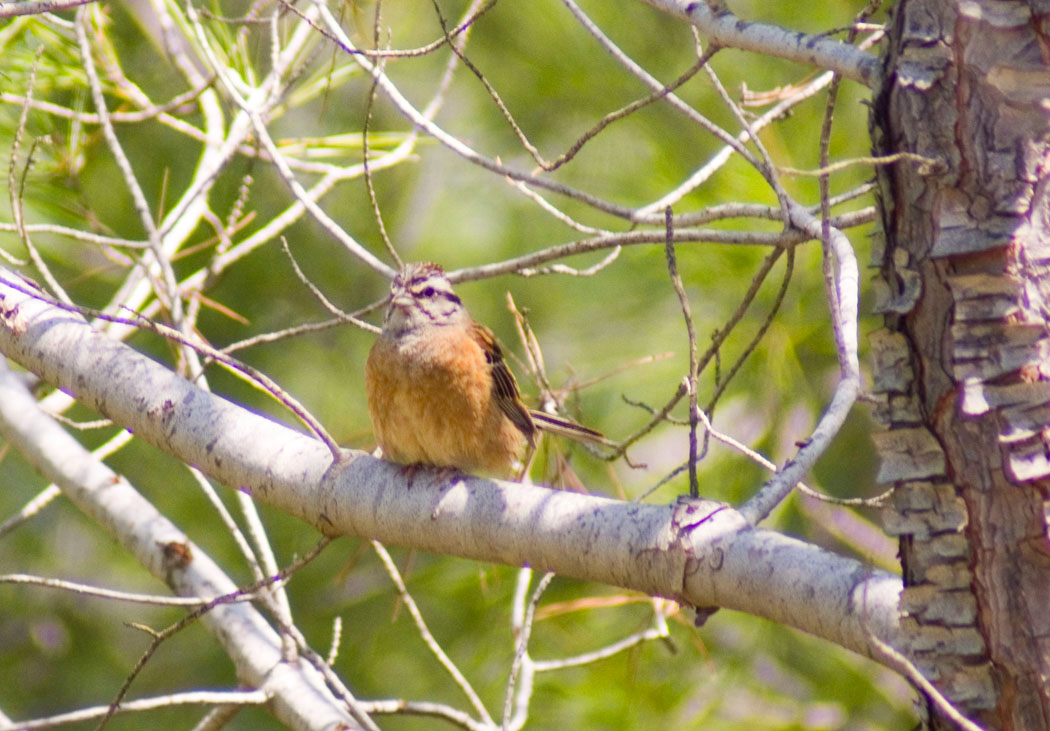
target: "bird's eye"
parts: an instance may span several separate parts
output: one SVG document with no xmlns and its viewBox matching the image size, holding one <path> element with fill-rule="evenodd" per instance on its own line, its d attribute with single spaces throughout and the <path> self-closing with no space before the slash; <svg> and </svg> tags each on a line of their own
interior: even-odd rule
<svg viewBox="0 0 1050 731">
<path fill-rule="evenodd" d="M 424 289 L 422 293 L 423 297 L 427 298 L 431 298 L 435 295 L 435 291 L 434 287 L 429 286 Z"/>
</svg>

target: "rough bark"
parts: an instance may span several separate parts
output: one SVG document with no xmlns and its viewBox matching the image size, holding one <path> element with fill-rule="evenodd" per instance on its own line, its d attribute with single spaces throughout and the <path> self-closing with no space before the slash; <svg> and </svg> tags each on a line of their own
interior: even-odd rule
<svg viewBox="0 0 1050 731">
<path fill-rule="evenodd" d="M 886 60 L 886 83 L 874 105 L 873 134 L 877 153 L 911 152 L 933 161 L 928 164 L 898 163 L 879 172 L 885 244 L 874 253 L 881 279 L 877 287 L 877 307 L 886 325 L 872 336 L 880 419 L 886 430 L 875 439 L 884 459 L 880 479 L 897 487 L 885 519 L 886 530 L 900 536 L 905 588 L 901 598 L 902 623 L 919 666 L 960 709 L 983 725 L 1007 729 L 1046 729 L 1050 719 L 1050 560 L 1044 505 L 1050 472 L 1050 379 L 1046 266 L 1050 256 L 1050 102 L 1050 2 L 903 0 L 894 10 Z"/>
</svg>

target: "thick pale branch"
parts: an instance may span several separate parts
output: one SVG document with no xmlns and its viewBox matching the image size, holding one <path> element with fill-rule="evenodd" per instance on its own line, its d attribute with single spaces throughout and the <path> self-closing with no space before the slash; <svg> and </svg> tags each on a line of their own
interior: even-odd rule
<svg viewBox="0 0 1050 731">
<path fill-rule="evenodd" d="M 233 592 L 237 587 L 212 560 L 125 481 L 80 445 L 58 422 L 43 412 L 24 385 L 5 365 L 0 370 L 0 432 L 48 479 L 54 481 L 77 506 L 112 533 L 148 571 L 169 584 L 178 595 L 209 599 Z M 318 673 L 302 664 L 282 662 L 280 639 L 255 608 L 246 603 L 220 604 L 202 618 L 233 660 L 241 681 L 272 696 L 270 707 L 281 720 L 293 728 L 309 729 L 344 725 L 357 727 L 325 686 Z M 81 320 L 55 309 L 47 322 L 36 321 L 44 327 L 34 333 L 72 342 L 62 334 L 71 325 L 86 332 L 91 329 Z M 0 319 L 10 325 L 29 309 L 0 294 Z M 116 345 L 116 341 L 95 331 L 93 339 Z M 0 333 L 15 334 L 20 328 L 10 330 L 0 324 Z M 162 368 L 150 360 L 150 368 Z"/>
<path fill-rule="evenodd" d="M 695 606 L 720 606 L 737 609 L 796 627 L 866 655 L 877 656 L 869 635 L 898 647 L 897 600 L 901 582 L 895 577 L 780 534 L 751 527 L 737 511 L 706 501 L 675 506 L 645 505 L 531 486 L 472 478 L 433 480 L 421 472 L 409 488 L 399 467 L 358 452 L 346 451 L 344 459 L 334 466 L 324 445 L 193 386 L 158 363 L 92 329 L 75 316 L 0 284 L 0 351 L 169 454 L 193 464 L 212 477 L 301 518 L 331 535 L 351 534 L 462 557 L 530 567 L 670 597 Z"/>
<path fill-rule="evenodd" d="M 209 599 L 234 592 L 238 588 L 211 559 L 126 482 L 88 452 L 54 420 L 42 411 L 25 386 L 5 367 L 0 370 L 0 431 L 38 470 L 61 487 L 67 496 L 94 520 L 108 529 L 151 573 L 168 583 L 179 595 Z M 280 639 L 255 608 L 245 603 L 220 604 L 202 618 L 233 660 L 241 681 L 272 695 L 271 706 L 276 715 L 292 728 L 311 729 L 345 724 L 357 728 L 325 686 L 318 673 L 303 664 L 282 662 Z"/>
<path fill-rule="evenodd" d="M 47 13 L 58 12 L 98 1 L 96 0 L 28 0 L 24 2 L 9 2 L 0 7 L 0 18 L 28 15 L 37 15 Z"/>
<path fill-rule="evenodd" d="M 880 85 L 880 66 L 878 58 L 869 52 L 826 36 L 806 34 L 789 30 L 777 25 L 742 20 L 726 10 L 714 10 L 707 2 L 687 0 L 645 0 L 648 4 L 691 23 L 714 44 L 725 47 L 751 51 L 794 61 L 833 71 L 873 89 Z"/>
</svg>

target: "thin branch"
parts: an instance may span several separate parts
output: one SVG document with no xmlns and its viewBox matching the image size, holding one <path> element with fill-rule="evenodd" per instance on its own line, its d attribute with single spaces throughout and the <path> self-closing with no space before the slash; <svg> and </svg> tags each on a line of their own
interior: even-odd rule
<svg viewBox="0 0 1050 731">
<path fill-rule="evenodd" d="M 37 269 L 57 297 L 68 304 L 73 302 L 54 276 L 34 245 L 26 229 L 24 218 L 23 200 L 25 179 L 32 162 L 32 156 L 36 146 L 35 139 L 30 147 L 21 178 L 16 183 L 17 155 L 27 124 L 29 111 L 35 84 L 38 64 L 45 46 L 41 45 L 37 48 L 30 71 L 27 86 L 26 97 L 12 143 L 8 173 L 9 196 L 16 230 Z"/>
<path fill-rule="evenodd" d="M 364 179 L 369 199 L 382 241 L 387 251 L 399 270 L 404 268 L 404 264 L 389 237 L 375 191 L 372 176 L 369 167 L 369 135 L 377 89 L 377 81 L 373 78 L 366 100 L 364 122 L 361 135 L 362 145 L 362 164 L 364 172 Z M 378 51 L 380 43 L 380 31 L 382 0 L 377 0 L 375 5 L 373 29 L 373 46 Z M 442 27 L 445 32 L 445 37 L 451 48 L 456 48 L 442 21 Z M 376 63 L 381 67 L 382 59 Z"/>
<path fill-rule="evenodd" d="M 584 12 L 573 0 L 562 1 L 577 20 L 616 60 L 654 92 L 661 93 L 665 86 L 619 48 Z M 758 168 L 754 155 L 743 145 L 743 139 L 735 138 L 728 132 L 714 123 L 671 91 L 665 94 L 668 104 L 698 126 L 722 141 L 730 150 L 735 151 L 746 161 Z M 698 54 L 698 61 L 709 57 L 718 48 L 712 48 L 708 54 Z M 661 212 L 669 204 L 658 207 Z M 706 65 L 699 62 L 697 69 Z"/>
<path fill-rule="evenodd" d="M 263 333 L 230 344 L 220 350 L 224 353 L 231 353 L 244 349 L 316 332 L 320 332 L 344 324 L 344 318 L 338 317 L 320 322 L 306 323 L 277 331 Z"/>
<path fill-rule="evenodd" d="M 216 512 L 248 564 L 255 580 L 261 580 L 265 575 L 253 550 L 231 514 L 205 475 L 194 467 L 188 467 L 191 475 Z"/>
<path fill-rule="evenodd" d="M 638 632 L 598 650 L 563 659 L 543 661 L 532 661 L 535 672 L 550 672 L 594 663 L 612 656 L 643 643 L 666 638 L 669 634 L 665 622 L 662 628 L 651 628 Z"/>
<path fill-rule="evenodd" d="M 193 705 L 256 706 L 266 704 L 269 700 L 268 694 L 260 689 L 250 691 L 196 691 L 181 693 L 174 693 L 154 698 L 146 698 L 127 701 L 121 704 L 117 712 L 121 713 L 142 712 L 179 706 Z M 106 717 L 109 710 L 109 706 L 94 706 L 67 713 L 11 723 L 0 723 L 0 731 L 21 731 L 30 729 L 47 728 L 76 723 L 81 723 Z"/>
<path fill-rule="evenodd" d="M 332 314 L 342 321 L 350 323 L 368 332 L 378 334 L 381 329 L 365 321 L 361 320 L 353 314 L 346 313 L 330 302 L 320 289 L 304 274 L 288 245 L 286 238 L 282 235 L 280 239 L 283 250 L 289 259 L 299 280 L 305 285 L 319 302 Z M 222 352 L 232 352 L 229 347 Z M 400 264 L 400 259 L 395 260 Z M 396 252 L 392 252 L 395 257 Z"/>
<path fill-rule="evenodd" d="M 196 99 L 211 86 L 215 77 L 208 77 L 191 89 L 176 96 L 166 103 L 156 104 L 151 102 L 138 111 L 112 111 L 109 116 L 112 123 L 136 123 L 167 116 L 169 112 L 177 110 Z M 17 104 L 30 103 L 33 108 L 86 124 L 101 124 L 101 117 L 98 113 L 79 112 L 45 101 L 38 101 L 4 92 L 0 96 L 0 101 Z"/>
<path fill-rule="evenodd" d="M 523 611 L 521 611 L 524 595 L 523 589 L 527 590 L 532 571 L 524 568 L 519 574 L 518 590 L 515 602 L 514 617 L 514 625 L 516 644 L 515 654 L 508 677 L 504 703 L 503 722 L 503 729 L 517 729 L 524 725 L 526 718 L 528 703 L 533 688 L 534 665 L 528 653 L 528 643 L 534 623 L 536 606 L 556 574 L 548 572 L 542 576 Z"/>
<path fill-rule="evenodd" d="M 705 408 L 709 413 L 713 410 L 715 405 L 735 375 L 749 356 L 755 350 L 774 320 L 782 305 L 792 278 L 794 265 L 794 248 L 788 248 L 787 253 L 784 275 L 779 289 L 769 310 L 750 341 L 737 357 L 727 373 L 722 377 L 716 379 L 716 386 Z"/>
<path fill-rule="evenodd" d="M 927 694 L 937 707 L 943 713 L 964 731 L 986 731 L 982 727 L 966 718 L 922 673 L 916 666 L 903 655 L 892 647 L 871 634 L 870 640 L 878 652 L 882 655 L 881 659 L 888 665 L 907 677 Z"/>
<path fill-rule="evenodd" d="M 333 620 L 332 635 L 332 639 L 330 645 L 329 652 L 325 659 L 327 666 L 333 666 L 338 658 L 341 642 L 343 626 L 342 617 L 337 615 Z"/>
<path fill-rule="evenodd" d="M 646 244 L 663 244 L 667 234 L 661 230 L 637 230 L 573 241 L 501 261 L 448 272 L 449 279 L 454 283 L 478 280 L 505 274 L 521 274 L 547 262 L 571 256 L 622 246 L 632 246 Z M 819 234 L 794 228 L 779 232 L 731 231 L 716 229 L 675 228 L 673 239 L 677 243 L 686 242 L 716 244 L 728 244 L 785 248 L 811 240 L 819 240 Z M 875 221 L 874 209 L 866 209 L 858 212 L 847 213 L 832 219 L 847 228 Z"/>
<path fill-rule="evenodd" d="M 606 235 L 614 233 L 610 230 L 586 225 L 567 214 L 530 187 L 524 182 L 518 180 L 508 179 L 509 184 L 526 197 L 532 200 L 542 209 L 563 223 L 582 233 L 594 235 Z"/>
<path fill-rule="evenodd" d="M 85 316 L 147 330 L 189 347 L 207 357 L 228 367 L 233 371 L 244 374 L 290 410 L 324 443 L 337 461 L 341 458 L 342 452 L 338 444 L 317 420 L 298 401 L 262 372 L 211 347 L 191 340 L 177 331 L 136 314 L 131 318 L 118 317 L 84 307 L 67 305 L 16 281 L 0 277 L 0 284 L 63 310 Z"/>
<path fill-rule="evenodd" d="M 188 332 L 183 321 L 183 309 L 176 278 L 163 246 L 162 237 L 154 222 L 148 203 L 136 176 L 111 123 L 100 81 L 98 77 L 87 34 L 88 14 L 86 8 L 81 7 L 77 12 L 75 27 L 82 61 L 87 77 L 93 100 L 107 144 L 122 174 L 147 237 L 154 260 L 150 263 L 159 269 L 164 285 L 163 290 L 155 288 L 158 296 L 164 296 L 175 327 L 184 333 Z M 180 351 L 190 365 L 196 360 L 188 347 L 182 347 Z"/>
<path fill-rule="evenodd" d="M 420 636 L 429 650 L 455 682 L 467 698 L 484 723 L 493 725 L 494 721 L 470 683 L 447 655 L 434 638 L 391 557 L 380 542 L 373 540 L 371 544 L 399 593 L 399 597 L 408 610 Z"/>
<path fill-rule="evenodd" d="M 108 589 L 59 579 L 20 574 L 0 574 L 0 583 L 32 585 L 67 591 L 84 596 L 107 599 L 131 603 L 164 606 L 198 607 L 207 603 L 208 599 L 200 598 L 151 595 Z M 251 596 L 244 596 L 242 600 L 251 600 Z"/>
<path fill-rule="evenodd" d="M 371 714 L 420 716 L 441 719 L 470 731 L 493 731 L 493 726 L 476 721 L 466 713 L 447 705 L 433 702 L 397 700 L 380 700 L 362 701 L 361 706 Z"/>
<path fill-rule="evenodd" d="M 440 38 L 426 45 L 411 49 L 361 49 L 350 47 L 342 49 L 349 53 L 375 59 L 418 57 L 426 55 L 449 43 L 452 38 L 466 34 L 475 22 L 479 18 L 496 4 L 497 0 L 488 0 L 484 6 L 478 8 L 479 3 L 475 1 L 465 15 L 465 19 L 450 33 L 446 33 Z M 327 30 L 317 26 L 315 22 L 287 0 L 281 0 L 282 5 L 302 19 L 331 41 L 339 43 L 338 37 Z"/>
<path fill-rule="evenodd" d="M 55 499 L 61 495 L 61 490 L 53 484 L 47 487 L 35 496 L 17 513 L 0 524 L 0 538 L 21 525 L 40 512 Z"/>
<path fill-rule="evenodd" d="M 673 240 L 672 209 L 666 208 L 666 233 L 665 250 L 668 272 L 679 302 L 686 325 L 689 354 L 689 370 L 682 383 L 689 396 L 690 408 L 689 456 L 689 495 L 694 498 L 699 497 L 699 485 L 696 471 L 697 453 L 698 449 L 696 428 L 697 424 L 696 412 L 697 396 L 697 347 L 695 329 L 693 324 L 690 304 L 680 276 L 678 272 Z"/>
<path fill-rule="evenodd" d="M 819 168 L 811 170 L 805 170 L 788 167 L 778 166 L 778 170 L 784 174 L 801 177 L 824 177 L 860 165 L 889 165 L 904 160 L 917 163 L 919 175 L 932 174 L 944 168 L 945 162 L 906 151 L 884 156 L 864 156 L 837 161 L 832 164 L 823 159 Z"/>
<path fill-rule="evenodd" d="M 324 537 L 310 552 L 293 562 L 276 574 L 261 579 L 246 587 L 212 598 L 196 608 L 181 619 L 159 632 L 140 627 L 151 635 L 152 640 L 124 681 L 110 705 L 107 713 L 101 719 L 96 731 L 101 731 L 118 709 L 124 706 L 123 699 L 134 680 L 152 657 L 162 643 L 219 606 L 240 602 L 260 591 L 264 591 L 276 584 L 280 584 L 308 563 L 317 557 L 330 542 L 332 538 Z"/>
<path fill-rule="evenodd" d="M 80 422 L 65 416 L 60 413 L 53 413 L 51 416 L 61 423 L 74 429 L 80 431 L 85 431 L 113 426 L 112 420 L 106 419 L 102 419 Z"/>
</svg>

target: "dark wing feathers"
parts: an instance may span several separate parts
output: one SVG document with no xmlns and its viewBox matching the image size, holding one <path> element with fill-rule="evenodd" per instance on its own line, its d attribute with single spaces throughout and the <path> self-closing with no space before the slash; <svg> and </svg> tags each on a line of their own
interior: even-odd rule
<svg viewBox="0 0 1050 731">
<path fill-rule="evenodd" d="M 490 330 L 475 323 L 472 332 L 482 348 L 493 377 L 493 390 L 498 406 L 511 421 L 526 437 L 530 445 L 534 445 L 536 428 L 528 410 L 522 402 L 516 381 L 503 358 L 502 352 Z"/>
<path fill-rule="evenodd" d="M 537 428 L 547 432 L 579 441 L 612 445 L 600 432 L 585 427 L 565 418 L 526 408 L 522 400 L 516 380 L 507 365 L 491 331 L 483 326 L 473 323 L 473 334 L 483 351 L 492 374 L 494 395 L 500 408 L 527 438 L 530 445 L 535 445 L 535 435 Z"/>
<path fill-rule="evenodd" d="M 530 413 L 535 426 L 546 432 L 578 441 L 595 443 L 611 446 L 614 445 L 599 432 L 562 417 L 533 409 Z"/>
</svg>

